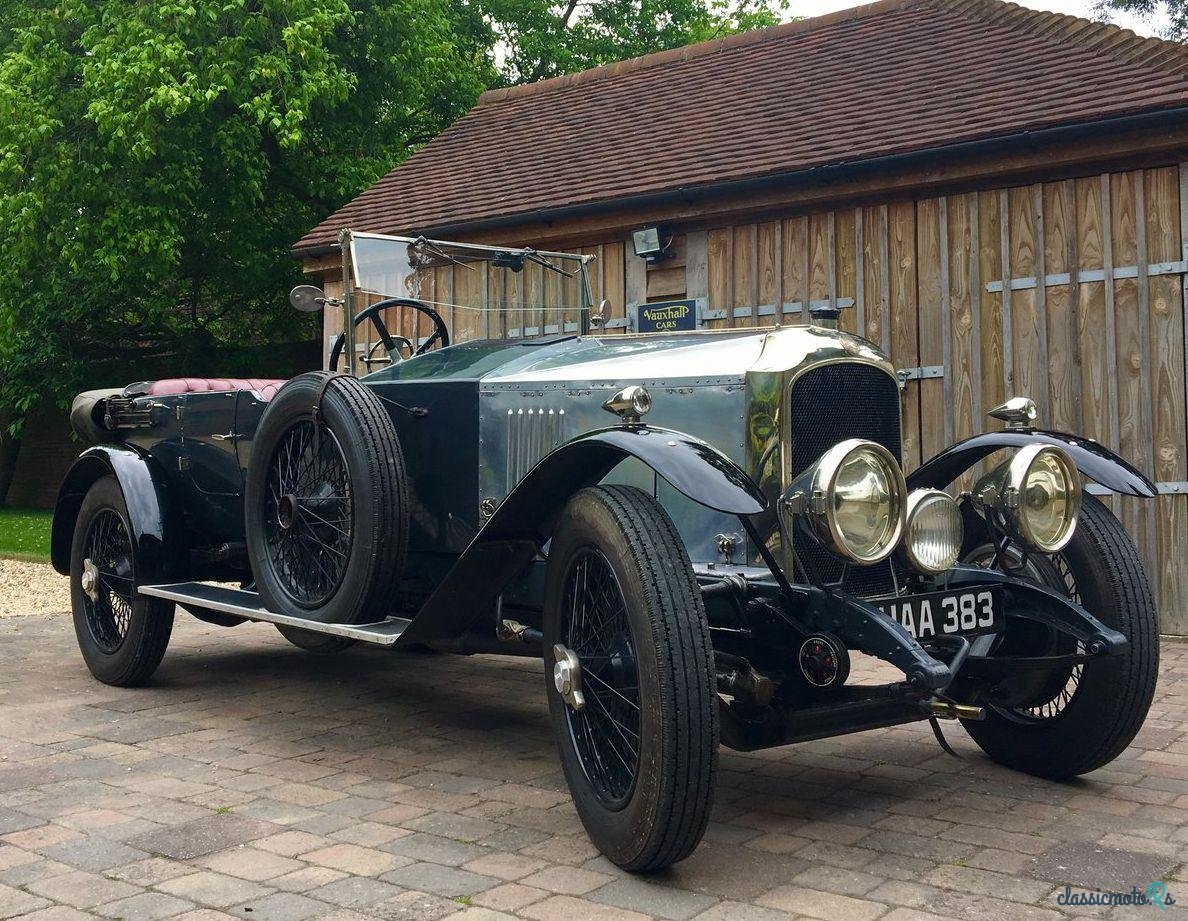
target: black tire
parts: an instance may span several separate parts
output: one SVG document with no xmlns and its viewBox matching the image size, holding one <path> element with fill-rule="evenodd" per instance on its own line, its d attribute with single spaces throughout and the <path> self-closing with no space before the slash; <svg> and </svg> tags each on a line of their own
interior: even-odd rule
<svg viewBox="0 0 1188 921">
<path fill-rule="evenodd" d="M 317 372 L 294 378 L 276 394 L 261 419 L 253 445 L 245 491 L 246 536 L 251 567 L 262 603 L 274 612 L 325 623 L 359 624 L 380 621 L 387 615 L 398 588 L 406 555 L 409 525 L 407 479 L 399 440 L 390 416 L 376 395 L 356 378 Z M 279 455 L 280 450 L 297 451 L 317 483 L 319 458 L 329 457 L 328 465 L 337 472 L 334 483 L 319 485 L 340 494 L 318 499 L 324 517 L 332 500 L 339 527 L 297 501 L 288 527 L 280 527 L 275 484 L 284 462 Z M 318 653 L 337 652 L 353 644 L 353 640 L 278 625 L 278 631 L 296 646 Z M 313 528 L 327 536 L 324 549 L 315 538 Z M 306 574 L 319 573 L 319 583 L 313 587 Z M 320 399 L 317 422 L 312 407 Z M 298 555 L 296 566 L 285 554 Z"/>
<path fill-rule="evenodd" d="M 547 688 L 551 718 L 565 773 L 579 815 L 593 843 L 614 863 L 634 873 L 659 870 L 688 856 L 700 842 L 710 815 L 717 763 L 718 719 L 712 648 L 706 614 L 686 549 L 668 515 L 653 497 L 633 487 L 603 486 L 582 489 L 567 504 L 552 542 L 547 569 L 544 625 Z M 594 655 L 586 661 L 603 660 L 603 678 L 626 661 L 625 672 L 635 676 L 638 727 L 635 766 L 631 783 L 614 790 L 606 779 L 594 780 L 603 767 L 593 755 L 584 760 L 580 744 L 593 751 L 588 721 L 610 712 L 590 695 L 608 684 L 594 684 L 584 663 L 586 705 L 581 711 L 569 708 L 553 682 L 553 648 L 575 636 L 570 624 L 586 618 L 586 608 L 571 619 L 563 609 L 571 576 L 584 559 L 609 567 L 622 601 L 620 638 L 604 637 L 603 655 Z M 618 732 L 631 758 L 630 729 Z M 616 665 L 611 665 L 611 644 L 618 645 Z M 630 718 L 632 708 L 620 702 L 617 707 Z M 618 684 L 629 695 L 631 685 Z M 582 598 L 592 597 L 587 585 Z"/>
<path fill-rule="evenodd" d="M 1077 528 L 1069 544 L 1053 560 L 1066 575 L 1084 607 L 1102 622 L 1126 635 L 1131 644 L 1124 655 L 1088 660 L 1063 708 L 1051 715 L 1034 716 L 1035 709 L 988 707 L 984 721 L 965 721 L 964 726 L 974 740 L 995 762 L 1042 778 L 1065 779 L 1091 771 L 1110 762 L 1124 750 L 1142 726 L 1154 694 L 1158 671 L 1159 652 L 1157 615 L 1153 596 L 1138 550 L 1118 520 L 1096 498 L 1085 496 Z M 1052 684 L 1038 695 L 1044 698 L 1055 689 Z M 1064 687 L 1061 674 L 1055 684 Z"/>
<path fill-rule="evenodd" d="M 125 501 L 118 483 L 112 475 L 99 478 L 90 488 L 80 508 L 72 540 L 70 573 L 73 622 L 80 651 L 92 675 L 103 683 L 121 687 L 139 686 L 148 681 L 162 660 L 170 638 L 174 617 L 174 604 L 139 594 L 136 554 Z M 94 601 L 83 587 L 84 564 L 89 559 L 100 576 Z"/>
</svg>

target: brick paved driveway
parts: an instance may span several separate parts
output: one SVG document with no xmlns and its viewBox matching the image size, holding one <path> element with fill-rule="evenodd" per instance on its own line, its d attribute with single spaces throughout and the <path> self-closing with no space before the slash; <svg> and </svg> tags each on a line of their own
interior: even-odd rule
<svg viewBox="0 0 1188 921">
<path fill-rule="evenodd" d="M 1183 918 L 1188 897 L 1188 645 L 1165 644 L 1158 700 L 1138 743 L 1111 766 L 1080 782 L 1058 786 L 1001 770 L 984 759 L 959 729 L 949 729 L 961 761 L 940 754 L 925 723 L 749 755 L 723 752 L 715 817 L 701 849 L 683 864 L 651 880 L 627 877 L 596 854 L 583 834 L 563 784 L 546 720 L 539 665 L 521 660 L 398 655 L 363 649 L 324 659 L 294 650 L 264 625 L 221 630 L 179 614 L 174 640 L 155 687 L 127 692 L 96 684 L 84 670 L 65 616 L 0 622 L 0 916 L 56 921 L 83 918 L 290 921 L 308 919 L 557 918 L 777 919 L 797 915 L 825 919 L 1056 918 L 1062 885 L 1125 889 L 1163 878 L 1182 905 L 1159 913 L 1148 908 L 1080 909 L 1094 916 Z"/>
</svg>

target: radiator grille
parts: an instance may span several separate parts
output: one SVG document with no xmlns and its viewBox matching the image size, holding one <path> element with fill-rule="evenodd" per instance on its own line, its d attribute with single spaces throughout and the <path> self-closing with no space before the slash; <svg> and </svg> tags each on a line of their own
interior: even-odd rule
<svg viewBox="0 0 1188 921">
<path fill-rule="evenodd" d="M 901 460 L 901 413 L 897 381 L 881 369 L 863 363 L 847 362 L 821 366 L 805 373 L 793 384 L 790 408 L 793 476 L 798 475 L 837 442 L 850 438 L 861 438 L 877 442 L 890 450 L 897 460 Z M 845 564 L 811 537 L 798 530 L 793 541 L 798 557 L 812 567 L 828 583 L 840 582 L 848 592 L 868 596 L 891 592 L 895 588 L 890 562 L 864 567 Z"/>
</svg>

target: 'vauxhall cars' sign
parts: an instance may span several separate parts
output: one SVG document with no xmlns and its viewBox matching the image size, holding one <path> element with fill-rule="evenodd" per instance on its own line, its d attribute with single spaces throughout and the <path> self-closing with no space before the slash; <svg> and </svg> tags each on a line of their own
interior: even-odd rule
<svg viewBox="0 0 1188 921">
<path fill-rule="evenodd" d="M 637 332 L 667 332 L 693 330 L 697 328 L 697 319 L 696 300 L 683 300 L 642 304 L 637 307 Z"/>
</svg>

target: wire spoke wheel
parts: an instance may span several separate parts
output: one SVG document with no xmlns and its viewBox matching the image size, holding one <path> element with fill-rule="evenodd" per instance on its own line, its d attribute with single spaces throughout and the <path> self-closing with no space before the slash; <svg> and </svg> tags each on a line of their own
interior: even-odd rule
<svg viewBox="0 0 1188 921">
<path fill-rule="evenodd" d="M 597 796 L 609 809 L 621 808 L 632 795 L 638 774 L 640 755 L 640 699 L 638 671 L 623 590 L 608 560 L 597 548 L 585 547 L 574 556 L 565 578 L 560 628 L 564 643 L 581 660 L 584 706 L 580 709 L 567 708 L 566 713 L 573 742 L 586 775 Z"/>
<path fill-rule="evenodd" d="M 332 596 L 341 583 L 351 555 L 353 528 L 353 502 L 350 478 L 341 444 L 329 427 L 318 428 L 311 419 L 297 421 L 282 435 L 269 464 L 263 514 L 265 542 L 268 556 L 282 589 L 302 607 L 316 607 Z"/>
<path fill-rule="evenodd" d="M 1084 673 L 1084 665 L 1080 662 L 1070 667 L 1038 675 L 1024 701 L 1012 706 L 993 705 L 1005 718 L 1024 723 L 1035 723 L 1057 719 L 1065 712 L 1077 693 Z M 1078 605 L 1084 604 L 1074 574 L 1062 554 L 1047 556 L 1032 554 L 1023 555 L 1013 546 L 1007 553 L 1006 561 L 999 558 L 1000 568 L 1015 576 L 1031 580 L 1063 594 Z M 996 653 L 1031 656 L 1084 654 L 1084 646 L 1081 642 L 1060 634 L 1053 628 L 1037 628 L 1027 633 L 1022 643 L 1015 643 L 1008 650 L 1003 637 L 995 637 L 993 648 Z M 990 567 L 999 555 L 994 547 L 984 547 L 970 555 L 974 565 Z"/>
<path fill-rule="evenodd" d="M 90 590 L 84 596 L 83 601 L 87 624 L 94 642 L 105 653 L 114 653 L 123 644 L 131 621 L 135 588 L 132 545 L 124 519 L 113 509 L 103 509 L 92 520 L 85 539 L 84 552 L 93 580 Z"/>
</svg>

